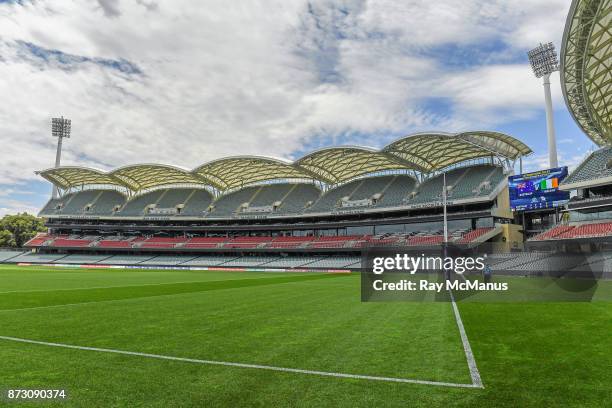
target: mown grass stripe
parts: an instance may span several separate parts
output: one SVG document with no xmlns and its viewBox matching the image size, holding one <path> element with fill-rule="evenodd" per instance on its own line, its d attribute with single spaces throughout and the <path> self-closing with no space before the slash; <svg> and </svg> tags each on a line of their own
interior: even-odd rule
<svg viewBox="0 0 612 408">
<path fill-rule="evenodd" d="M 174 294 L 189 293 L 270 285 L 335 278 L 344 275 L 324 274 L 242 279 L 216 281 L 173 283 L 154 285 L 129 286 L 112 288 L 98 288 L 71 290 L 55 290 L 43 292 L 17 292 L 0 295 L 0 311 L 46 306 L 112 300 L 116 300 Z"/>
</svg>

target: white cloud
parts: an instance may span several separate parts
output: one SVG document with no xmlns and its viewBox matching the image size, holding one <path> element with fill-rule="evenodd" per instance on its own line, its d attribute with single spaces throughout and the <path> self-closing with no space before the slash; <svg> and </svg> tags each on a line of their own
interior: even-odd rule
<svg viewBox="0 0 612 408">
<path fill-rule="evenodd" d="M 260 154 L 287 157 L 309 145 L 357 134 L 396 134 L 433 128 L 450 131 L 494 126 L 532 115 L 541 108 L 541 84 L 530 75 L 529 67 L 514 60 L 538 41 L 554 40 L 559 43 L 568 5 L 565 0 L 451 1 L 315 1 L 284 1 L 236 4 L 210 0 L 203 8 L 185 0 L 169 2 L 100 0 L 96 3 L 83 0 L 0 5 L 0 94 L 10 96 L 0 111 L 0 133 L 5 142 L 0 152 L 0 184 L 35 178 L 33 171 L 49 167 L 53 162 L 55 141 L 48 135 L 49 117 L 61 114 L 73 120 L 73 137 L 66 142 L 63 163 L 107 168 L 137 162 L 166 162 L 191 167 L 223 155 Z M 451 66 L 434 51 L 440 46 L 480 53 L 481 65 Z M 65 65 L 59 56 L 46 61 L 27 47 L 26 43 L 87 59 Z M 142 75 L 125 73 L 108 64 L 95 63 L 94 58 L 129 62 L 142 71 Z M 449 109 L 443 112 L 426 107 L 430 97 L 448 101 Z M 500 44 L 493 50 L 486 44 Z"/>
<path fill-rule="evenodd" d="M 548 169 L 550 168 L 548 154 L 536 154 L 530 156 L 523 161 L 523 171 L 527 172 Z M 567 166 L 570 173 L 577 168 L 578 165 L 587 157 L 589 153 L 578 153 L 576 152 L 572 154 L 566 153 L 568 154 L 563 153 L 558 155 L 558 161 L 560 165 Z M 518 171 L 518 166 L 516 170 Z"/>
<path fill-rule="evenodd" d="M 19 200 L 3 198 L 0 198 L 0 218 L 6 215 L 12 215 L 20 213 L 25 212 L 32 214 L 37 214 L 40 209 L 36 206 L 32 205 L 30 202 Z"/>
<path fill-rule="evenodd" d="M 110 17 L 117 17 L 121 14 L 118 7 L 118 0 L 97 0 L 104 13 L 105 16 Z"/>
<path fill-rule="evenodd" d="M 560 47 L 564 28 L 569 8 L 571 2 L 566 0 L 513 0 L 506 3 L 501 7 L 507 14 L 500 19 L 500 23 L 508 27 L 505 30 L 504 41 L 518 48 L 524 48 L 528 49 L 532 48 L 538 44 L 551 41 L 555 43 L 557 47 Z M 501 1 L 497 0 L 497 4 L 502 5 Z"/>
<path fill-rule="evenodd" d="M 456 115 L 461 127 L 474 129 L 474 126 L 489 127 L 501 123 L 530 118 L 543 110 L 544 98 L 541 79 L 536 78 L 521 64 L 507 64 L 505 65 L 492 65 L 481 67 L 465 72 L 442 76 L 434 91 L 439 96 L 445 95 L 453 101 Z M 553 103 L 558 108 L 563 106 L 561 90 L 553 89 Z"/>
</svg>

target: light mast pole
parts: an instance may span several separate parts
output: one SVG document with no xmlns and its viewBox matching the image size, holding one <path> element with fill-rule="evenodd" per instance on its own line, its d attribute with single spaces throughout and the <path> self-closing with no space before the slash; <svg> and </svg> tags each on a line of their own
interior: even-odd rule
<svg viewBox="0 0 612 408">
<path fill-rule="evenodd" d="M 60 166 L 61 162 L 61 156 L 63 140 L 65 138 L 70 138 L 71 126 L 71 119 L 66 119 L 62 116 L 61 118 L 52 118 L 51 124 L 52 136 L 58 138 L 55 163 L 56 168 Z M 59 194 L 58 186 L 54 185 L 53 187 L 52 198 L 58 198 Z"/>
<path fill-rule="evenodd" d="M 553 42 L 548 42 L 550 43 L 542 44 L 528 52 L 529 60 L 534 73 L 537 78 L 542 77 L 545 97 L 545 103 L 547 130 L 547 135 L 549 162 L 550 169 L 558 166 L 556 142 L 550 84 L 550 77 L 551 73 L 559 70 L 559 63 Z"/>
</svg>

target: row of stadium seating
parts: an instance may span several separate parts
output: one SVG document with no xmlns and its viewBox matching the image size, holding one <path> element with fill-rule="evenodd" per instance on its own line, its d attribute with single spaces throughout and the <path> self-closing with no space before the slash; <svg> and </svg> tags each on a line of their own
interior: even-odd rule
<svg viewBox="0 0 612 408">
<path fill-rule="evenodd" d="M 296 268 L 329 269 L 338 269 L 359 268 L 362 260 L 356 256 L 306 256 L 284 257 L 271 255 L 259 256 L 204 256 L 182 255 L 171 256 L 139 255 L 113 255 L 45 254 L 25 252 L 6 251 L 8 252 L 0 252 L 0 262 L 21 263 L 49 263 L 87 265 L 125 265 L 170 266 L 213 267 L 234 268 L 256 268 L 254 267 L 292 269 Z"/>
<path fill-rule="evenodd" d="M 485 228 L 477 228 L 462 235 L 462 236 L 458 241 L 458 243 L 464 244 L 476 241 L 478 239 L 489 232 L 493 230 L 493 228 L 483 227 Z"/>
<path fill-rule="evenodd" d="M 26 247 L 47 247 L 66 248 L 81 247 L 104 248 L 117 248 L 178 249 L 297 249 L 358 248 L 369 246 L 399 246 L 422 245 L 436 245 L 443 242 L 443 235 L 441 231 L 433 232 L 428 231 L 402 234 L 358 235 L 323 236 L 318 237 L 310 236 L 280 236 L 276 237 L 260 236 L 222 237 L 147 237 L 143 236 L 133 237 L 72 236 L 59 235 L 39 234 L 25 244 Z M 450 231 L 449 235 L 450 241 L 462 244 L 474 242 L 495 228 L 478 228 L 472 231 L 464 230 Z"/>
<path fill-rule="evenodd" d="M 494 272 L 511 271 L 522 271 L 526 273 L 533 272 L 556 272 L 566 271 L 583 272 L 587 271 L 596 272 L 603 272 L 609 275 L 612 270 L 612 252 L 604 252 L 588 254 L 556 253 L 538 252 L 514 252 L 512 253 L 490 254 L 487 261 L 491 268 Z"/>
<path fill-rule="evenodd" d="M 320 212 L 331 211 L 335 208 L 366 206 L 386 207 L 428 203 L 441 200 L 444 181 L 444 176 L 441 174 L 418 185 L 412 177 L 406 175 L 384 176 L 367 178 L 353 181 L 331 190 L 324 195 L 309 208 L 306 212 Z M 504 178 L 503 170 L 499 167 L 484 165 L 459 168 L 446 172 L 447 196 L 449 200 L 467 199 L 489 194 Z"/>
<path fill-rule="evenodd" d="M 25 253 L 22 251 L 17 251 L 12 250 L 8 251 L 0 251 L 0 262 L 9 262 L 14 258 Z"/>
<path fill-rule="evenodd" d="M 599 223 L 588 223 L 572 225 L 559 225 L 533 237 L 529 240 L 534 241 L 557 240 L 564 239 L 587 238 L 608 237 L 612 237 L 612 222 L 601 222 Z"/>
<path fill-rule="evenodd" d="M 211 256 L 177 255 L 109 255 L 51 254 L 11 251 L 0 251 L 0 263 L 11 263 L 97 265 L 122 265 L 198 267 L 284 269 L 336 269 L 355 270 L 361 267 L 361 259 L 356 256 L 321 255 L 313 256 L 283 256 L 271 255 L 255 256 L 215 255 Z M 582 255 L 539 252 L 515 252 L 488 255 L 487 262 L 493 271 L 499 273 L 505 271 L 522 271 L 527 274 L 536 272 L 585 271 L 602 272 L 608 274 L 612 271 L 612 252 L 606 252 Z"/>
<path fill-rule="evenodd" d="M 607 177 L 612 177 L 612 146 L 608 146 L 594 152 L 586 159 L 564 180 L 562 184 L 570 184 Z"/>
<path fill-rule="evenodd" d="M 471 166 L 473 167 L 461 168 L 446 172 L 447 198 L 450 200 L 457 200 L 475 197 L 489 194 L 504 178 L 503 170 L 499 167 L 487 166 Z M 410 195 L 407 201 L 408 204 L 419 204 L 441 200 L 444 181 L 444 175 L 440 174 L 430 180 Z"/>
<path fill-rule="evenodd" d="M 563 263 L 563 258 L 560 254 L 555 254 L 534 252 L 519 252 L 521 253 L 499 254 L 493 254 L 489 255 L 487 260 L 493 271 L 502 271 L 506 270 L 519 271 L 550 271 L 558 267 L 559 263 L 555 261 L 558 259 Z"/>
<path fill-rule="evenodd" d="M 594 254 L 594 255 L 587 256 L 585 260 L 577 265 L 574 266 L 572 270 L 575 271 L 582 271 L 589 270 L 596 273 L 603 273 L 603 277 L 609 278 L 612 273 L 612 253 L 601 252 L 603 253 Z"/>
<path fill-rule="evenodd" d="M 226 218 L 244 214 L 285 215 L 307 213 L 325 213 L 355 208 L 381 207 L 395 207 L 439 201 L 442 195 L 443 181 L 442 173 L 418 185 L 413 177 L 401 174 L 357 179 L 333 188 L 322 194 L 314 184 L 269 184 L 245 187 L 220 196 L 215 200 L 209 191 L 202 189 L 179 188 L 154 190 L 134 197 L 127 201 L 120 192 L 105 190 L 87 190 L 68 194 L 61 198 L 50 200 L 41 212 L 41 216 L 66 215 L 111 215 L 131 217 L 150 215 L 183 216 Z M 454 169 L 445 173 L 449 200 L 467 199 L 487 195 L 504 179 L 502 167 L 487 165 L 480 165 Z"/>
<path fill-rule="evenodd" d="M 110 190 L 87 190 L 75 193 L 70 193 L 60 198 L 50 200 L 41 211 L 41 215 L 67 214 L 74 215 L 84 214 L 93 215 L 105 215 L 112 214 L 114 210 L 124 205 L 126 199 L 124 195 L 116 191 Z M 83 204 L 79 206 L 73 206 L 72 201 Z M 90 192 L 99 193 L 92 198 Z M 85 199 L 80 198 L 85 197 Z"/>
</svg>

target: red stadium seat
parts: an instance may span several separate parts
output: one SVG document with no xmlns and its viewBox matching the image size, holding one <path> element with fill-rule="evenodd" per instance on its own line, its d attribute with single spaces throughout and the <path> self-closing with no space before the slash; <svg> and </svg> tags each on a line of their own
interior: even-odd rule
<svg viewBox="0 0 612 408">
<path fill-rule="evenodd" d="M 477 228 L 463 235 L 458 241 L 458 243 L 468 243 L 472 242 L 481 236 L 493 230 L 493 228 L 491 227 L 484 227 L 482 228 Z"/>
<path fill-rule="evenodd" d="M 214 248 L 218 247 L 218 245 L 224 242 L 229 239 L 226 237 L 195 237 L 188 240 L 183 246 L 185 248 L 201 249 Z"/>
<path fill-rule="evenodd" d="M 560 225 L 561 226 L 556 226 L 548 230 L 533 237 L 532 240 L 540 241 L 544 240 L 553 239 L 557 238 L 560 235 L 568 232 L 574 228 L 574 226 Z"/>
<path fill-rule="evenodd" d="M 273 238 L 271 242 L 266 245 L 267 248 L 297 248 L 303 246 L 308 243 L 313 241 L 316 237 L 308 236 L 286 236 L 280 237 Z"/>
<path fill-rule="evenodd" d="M 585 238 L 590 238 L 612 236 L 612 222 L 605 222 L 607 223 L 602 223 L 584 224 L 571 229 L 556 236 L 557 239 Z"/>
<path fill-rule="evenodd" d="M 445 241 L 443 235 L 422 235 L 420 236 L 416 236 L 410 237 L 407 241 L 407 245 L 436 245 L 440 244 Z"/>
<path fill-rule="evenodd" d="M 130 248 L 133 244 L 129 241 L 121 241 L 107 240 L 103 240 L 98 242 L 98 247 L 103 248 Z"/>
<path fill-rule="evenodd" d="M 363 241 L 365 236 L 363 235 L 347 235 L 345 236 L 326 236 L 318 237 L 316 241 L 313 242 L 308 245 L 309 248 L 342 248 L 347 246 L 352 247 L 357 247 L 356 242 Z"/>
<path fill-rule="evenodd" d="M 24 244 L 24 246 L 29 247 L 35 247 L 40 246 L 45 242 L 51 238 L 47 233 L 39 233 L 34 237 L 30 240 Z"/>
<path fill-rule="evenodd" d="M 188 238 L 180 237 L 152 237 L 147 239 L 143 242 L 150 243 L 177 243 L 186 242 Z"/>
<path fill-rule="evenodd" d="M 85 247 L 92 243 L 94 241 L 83 239 L 77 239 L 57 238 L 59 239 L 55 239 L 51 245 L 54 247 Z"/>
</svg>

